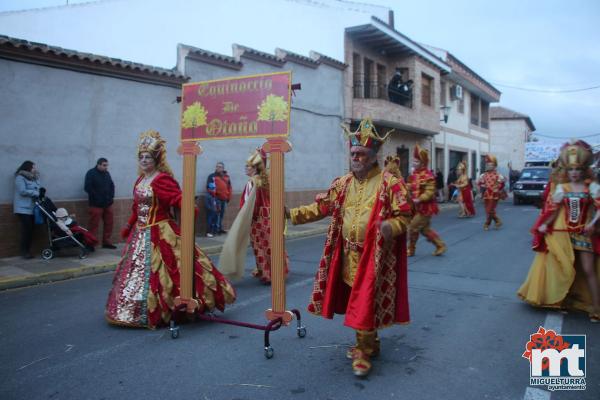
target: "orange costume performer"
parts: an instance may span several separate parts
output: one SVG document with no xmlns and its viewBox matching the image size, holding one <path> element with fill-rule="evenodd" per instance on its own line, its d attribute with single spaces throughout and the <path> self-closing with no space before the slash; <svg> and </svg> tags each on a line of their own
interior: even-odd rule
<svg viewBox="0 0 600 400">
<path fill-rule="evenodd" d="M 482 195 L 484 202 L 486 214 L 486 219 L 484 225 L 484 230 L 488 230 L 491 223 L 493 220 L 495 223 L 496 230 L 502 226 L 502 220 L 497 216 L 496 209 L 498 201 L 506 198 L 506 193 L 504 190 L 505 182 L 505 178 L 496 171 L 497 163 L 497 158 L 491 155 L 486 155 L 485 158 L 486 168 L 486 172 L 480 175 L 477 183 L 484 195 Z"/>
<path fill-rule="evenodd" d="M 445 244 L 434 230 L 430 227 L 432 216 L 438 214 L 439 210 L 437 204 L 435 195 L 436 191 L 435 181 L 435 177 L 432 171 L 428 169 L 429 157 L 428 151 L 416 145 L 413 154 L 413 161 L 414 171 L 408 178 L 407 182 L 408 188 L 415 212 L 409 226 L 409 233 L 408 256 L 413 256 L 415 252 L 420 233 L 427 238 L 426 239 L 434 244 L 436 248 L 432 255 L 438 256 L 444 253 L 447 249 Z"/>
<path fill-rule="evenodd" d="M 231 228 L 221 253 L 219 264 L 220 270 L 226 275 L 236 279 L 243 277 L 246 251 L 250 238 L 255 257 L 256 267 L 251 274 L 262 282 L 267 284 L 271 282 L 271 268 L 270 217 L 271 207 L 269 189 L 269 179 L 267 171 L 267 156 L 261 149 L 257 149 L 246 161 L 246 171 L 250 178 L 243 191 L 240 201 L 240 210 Z M 286 277 L 288 272 L 288 258 L 286 253 L 284 269 Z"/>
<path fill-rule="evenodd" d="M 471 184 L 469 183 L 469 179 L 467 175 L 465 163 L 461 161 L 457 166 L 456 170 L 458 177 L 454 184 L 459 191 L 458 197 L 458 201 L 460 205 L 459 218 L 473 217 L 476 214 L 473 199 L 473 193 Z"/>
<path fill-rule="evenodd" d="M 600 322 L 600 242 L 600 238 L 596 232 L 596 223 L 600 216 L 600 185 L 593 181 L 593 174 L 589 168 L 592 158 L 591 146 L 582 141 L 563 146 L 561 150 L 558 177 L 555 187 L 549 194 L 543 210 L 534 227 L 534 248 L 536 254 L 525 281 L 517 293 L 521 299 L 534 306 L 588 312 L 591 322 Z"/>
<path fill-rule="evenodd" d="M 147 131 L 141 135 L 138 151 L 140 164 L 150 156 L 154 161 L 155 168 L 141 174 L 134 185 L 132 213 L 127 225 L 121 232 L 126 241 L 122 257 L 116 269 L 105 309 L 105 316 L 108 322 L 112 324 L 153 329 L 169 322 L 174 308 L 174 299 L 179 296 L 180 286 L 180 276 L 179 272 L 181 245 L 180 230 L 171 213 L 171 207 L 180 208 L 181 204 L 182 192 L 167 163 L 165 142 L 156 131 Z M 216 308 L 223 311 L 226 305 L 235 301 L 235 290 L 200 249 L 196 246 L 194 256 L 194 297 L 200 303 L 200 311 L 210 311 Z"/>
<path fill-rule="evenodd" d="M 325 195 L 319 195 L 313 204 L 292 209 L 289 213 L 293 224 L 300 224 L 316 221 L 331 215 L 331 220 L 323 253 L 316 276 L 308 311 L 329 319 L 335 314 L 345 314 L 344 324 L 356 330 L 356 344 L 347 352 L 347 357 L 352 358 L 352 366 L 355 376 L 366 376 L 371 368 L 370 358 L 380 352 L 377 330 L 396 324 L 409 323 L 406 245 L 406 229 L 411 211 L 407 198 L 408 194 L 403 182 L 390 173 L 381 170 L 377 164 L 376 153 L 385 138 L 378 135 L 370 119 L 364 119 L 355 133 L 348 132 L 353 172 L 355 161 L 359 159 L 369 168 L 363 169 L 361 174 L 354 172 L 335 179 Z"/>
</svg>

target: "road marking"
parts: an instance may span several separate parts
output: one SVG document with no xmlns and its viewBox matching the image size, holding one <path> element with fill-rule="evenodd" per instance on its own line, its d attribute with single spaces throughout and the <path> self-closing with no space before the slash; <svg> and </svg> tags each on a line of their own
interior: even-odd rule
<svg viewBox="0 0 600 400">
<path fill-rule="evenodd" d="M 553 330 L 558 334 L 560 333 L 562 329 L 563 319 L 564 319 L 563 315 L 557 312 L 549 312 L 547 315 L 543 325 L 546 330 L 550 330 L 549 329 Z"/>
<path fill-rule="evenodd" d="M 525 392 L 523 399 L 524 400 L 550 400 L 551 393 L 547 391 L 540 389 L 536 388 L 528 387 Z"/>
<path fill-rule="evenodd" d="M 558 335 L 561 331 L 564 318 L 562 314 L 555 312 L 549 312 L 546 316 L 543 326 L 546 330 L 554 330 Z M 550 400 L 551 396 L 551 392 L 537 388 L 527 387 L 524 395 L 523 400 Z"/>
</svg>

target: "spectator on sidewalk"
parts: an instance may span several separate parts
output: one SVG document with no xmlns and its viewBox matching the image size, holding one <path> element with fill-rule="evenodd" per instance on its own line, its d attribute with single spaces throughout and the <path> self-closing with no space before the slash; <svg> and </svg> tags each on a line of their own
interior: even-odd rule
<svg viewBox="0 0 600 400">
<path fill-rule="evenodd" d="M 99 223 L 102 218 L 103 223 L 102 248 L 116 249 L 111 240 L 113 228 L 113 214 L 114 184 L 108 169 L 108 160 L 105 158 L 99 158 L 95 167 L 91 169 L 86 173 L 84 186 L 84 190 L 88 193 L 89 205 L 89 231 L 94 237 L 98 237 Z"/>
<path fill-rule="evenodd" d="M 216 234 L 222 234 L 227 233 L 223 226 L 224 213 L 227 205 L 231 199 L 232 191 L 230 178 L 224 168 L 224 163 L 219 161 L 216 165 L 215 172 L 209 175 L 207 179 L 207 192 L 211 193 L 208 185 L 212 182 L 215 186 L 214 193 L 214 197 L 216 198 L 218 211 L 217 216 L 217 227 Z"/>
<path fill-rule="evenodd" d="M 218 228 L 217 223 L 219 212 L 218 203 L 215 194 L 215 184 L 211 181 L 207 186 L 207 193 L 205 199 L 205 207 L 207 214 L 207 237 L 211 238 L 218 234 Z"/>
<path fill-rule="evenodd" d="M 444 184 L 444 178 L 443 174 L 439 168 L 437 168 L 436 171 L 435 179 L 436 183 L 436 195 L 437 201 L 441 203 L 444 202 L 444 196 L 443 192 Z"/>
<path fill-rule="evenodd" d="M 40 185 L 38 172 L 35 164 L 31 161 L 24 161 L 15 173 L 15 188 L 13 206 L 13 212 L 19 219 L 21 227 L 20 246 L 21 256 L 26 259 L 33 258 L 30 251 L 32 241 L 34 221 L 34 202 L 39 196 Z"/>
</svg>

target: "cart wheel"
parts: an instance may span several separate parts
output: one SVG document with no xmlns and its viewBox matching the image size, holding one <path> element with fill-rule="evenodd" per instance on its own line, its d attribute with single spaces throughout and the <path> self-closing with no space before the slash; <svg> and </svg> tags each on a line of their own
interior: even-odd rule
<svg viewBox="0 0 600 400">
<path fill-rule="evenodd" d="M 298 328 L 297 329 L 297 334 L 299 338 L 303 338 L 305 337 L 307 332 L 305 327 L 303 326 Z"/>
<path fill-rule="evenodd" d="M 43 249 L 41 255 L 43 260 L 49 260 L 53 258 L 54 256 L 54 252 L 49 248 L 45 248 L 47 249 Z"/>
<path fill-rule="evenodd" d="M 267 359 L 271 359 L 274 355 L 274 349 L 270 346 L 266 347 L 265 348 L 265 356 Z"/>
<path fill-rule="evenodd" d="M 177 339 L 179 336 L 179 327 L 177 326 L 175 326 L 175 322 L 174 321 L 170 321 L 170 327 L 169 329 L 171 333 L 171 338 L 173 339 Z"/>
<path fill-rule="evenodd" d="M 86 250 L 81 249 L 79 255 L 79 259 L 83 259 L 87 258 L 88 253 L 87 252 Z"/>
</svg>

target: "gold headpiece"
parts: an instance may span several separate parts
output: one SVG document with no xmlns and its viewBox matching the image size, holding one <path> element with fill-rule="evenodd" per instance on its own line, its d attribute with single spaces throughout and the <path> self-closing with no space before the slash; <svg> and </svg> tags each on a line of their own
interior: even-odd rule
<svg viewBox="0 0 600 400">
<path fill-rule="evenodd" d="M 496 157 L 490 154 L 486 154 L 488 155 L 485 155 L 485 163 L 491 163 L 495 165 L 493 166 L 497 166 L 498 165 Z"/>
<path fill-rule="evenodd" d="M 147 152 L 150 153 L 156 162 L 157 170 L 173 175 L 172 170 L 171 170 L 166 158 L 166 142 L 156 130 L 148 130 L 140 134 L 140 137 L 138 145 L 138 155 L 143 152 Z"/>
<path fill-rule="evenodd" d="M 360 146 L 369 148 L 375 150 L 376 153 L 383 143 L 395 129 L 393 129 L 387 132 L 383 137 L 379 135 L 371 119 L 367 117 L 360 122 L 358 129 L 354 132 L 351 132 L 344 124 L 342 127 L 346 135 L 349 139 L 349 146 Z"/>
<path fill-rule="evenodd" d="M 590 145 L 584 141 L 579 140 L 574 142 L 564 144 L 561 148 L 559 159 L 564 167 L 569 168 L 588 168 L 592 161 L 592 149 Z"/>
<path fill-rule="evenodd" d="M 421 162 L 421 163 L 423 167 L 427 167 L 429 163 L 429 152 L 426 150 L 422 148 L 417 144 L 414 149 L 413 153 L 413 157 Z"/>
<path fill-rule="evenodd" d="M 385 158 L 384 163 L 384 170 L 389 172 L 393 175 L 397 177 L 401 177 L 400 162 L 400 158 L 397 156 L 395 156 L 390 155 Z"/>
<path fill-rule="evenodd" d="M 263 148 L 257 148 L 254 153 L 252 153 L 248 159 L 247 158 L 246 164 L 250 166 L 255 167 L 260 171 L 260 170 L 264 170 L 266 167 L 267 162 L 267 158 L 266 153 L 261 149 Z"/>
<path fill-rule="evenodd" d="M 466 163 L 463 161 L 461 161 L 457 164 L 456 169 L 457 171 L 464 170 L 462 171 L 466 171 Z"/>
</svg>

